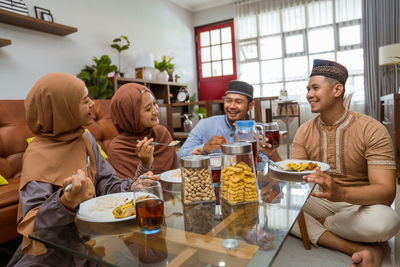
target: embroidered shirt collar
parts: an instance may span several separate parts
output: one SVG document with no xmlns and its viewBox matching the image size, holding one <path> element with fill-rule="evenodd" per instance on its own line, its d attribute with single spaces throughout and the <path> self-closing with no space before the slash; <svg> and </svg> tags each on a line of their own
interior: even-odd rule
<svg viewBox="0 0 400 267">
<path fill-rule="evenodd" d="M 327 126 L 336 126 L 340 124 L 344 121 L 348 114 L 349 113 L 348 110 L 345 110 L 344 114 L 335 122 L 331 125 L 326 125 L 322 120 L 320 115 L 318 118 L 319 124 L 324 127 Z"/>
</svg>

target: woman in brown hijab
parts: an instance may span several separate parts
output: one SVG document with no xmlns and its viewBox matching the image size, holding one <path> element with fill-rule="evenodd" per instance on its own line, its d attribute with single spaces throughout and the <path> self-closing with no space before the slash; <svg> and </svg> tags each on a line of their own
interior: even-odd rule
<svg viewBox="0 0 400 267">
<path fill-rule="evenodd" d="M 130 177 L 134 177 L 144 172 L 152 170 L 155 175 L 177 167 L 177 156 L 174 147 L 162 146 L 152 146 L 150 142 L 170 143 L 172 138 L 168 130 L 164 126 L 159 125 L 158 114 L 158 106 L 155 98 L 153 94 L 149 89 L 142 85 L 134 83 L 129 83 L 120 87 L 113 97 L 111 103 L 111 118 L 119 133 L 119 135 L 113 139 L 108 148 L 109 160 L 121 178 Z"/>
<path fill-rule="evenodd" d="M 44 265 L 55 266 L 75 266 L 77 262 L 73 256 L 63 254 L 36 241 L 29 240 L 28 235 L 35 231 L 68 224 L 74 222 L 75 216 L 81 202 L 96 196 L 124 191 L 130 191 L 134 180 L 130 179 L 122 180 L 118 178 L 113 168 L 100 154 L 96 141 L 92 135 L 84 131 L 84 127 L 92 123 L 91 111 L 95 103 L 90 100 L 85 84 L 77 78 L 69 74 L 59 73 L 52 73 L 44 76 L 37 81 L 25 99 L 25 107 L 28 126 L 36 136 L 24 153 L 23 164 L 20 186 L 20 198 L 18 214 L 18 231 L 23 237 L 22 243 L 9 263 L 8 266 L 25 265 L 40 266 Z M 72 181 L 73 185 L 71 191 L 66 192 L 62 189 Z M 90 160 L 90 167 L 85 171 L 81 170 L 86 166 L 88 156 Z"/>
</svg>

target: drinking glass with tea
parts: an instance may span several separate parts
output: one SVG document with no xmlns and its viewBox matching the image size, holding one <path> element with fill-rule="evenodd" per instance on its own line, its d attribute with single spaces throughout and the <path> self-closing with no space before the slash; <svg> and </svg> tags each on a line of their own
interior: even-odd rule
<svg viewBox="0 0 400 267">
<path fill-rule="evenodd" d="M 268 138 L 267 143 L 268 143 L 272 145 L 271 149 L 278 148 L 280 140 L 279 127 L 277 122 L 270 122 L 264 124 L 265 133 L 265 137 Z"/>
<path fill-rule="evenodd" d="M 161 185 L 158 181 L 148 180 L 144 180 L 137 183 L 134 187 L 134 196 L 137 222 L 141 229 L 142 233 L 147 234 L 154 234 L 160 231 L 164 218 L 164 206 L 162 190 Z"/>
<path fill-rule="evenodd" d="M 219 193 L 220 187 L 221 167 L 221 153 L 211 153 L 210 155 L 209 153 L 210 159 L 211 173 L 213 185 L 216 197 L 216 204 L 219 205 Z"/>
</svg>

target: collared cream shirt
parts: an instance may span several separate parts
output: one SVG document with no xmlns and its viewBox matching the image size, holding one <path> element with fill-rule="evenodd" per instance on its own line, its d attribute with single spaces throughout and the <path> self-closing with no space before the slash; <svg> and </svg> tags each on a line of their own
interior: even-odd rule
<svg viewBox="0 0 400 267">
<path fill-rule="evenodd" d="M 332 125 L 325 125 L 319 116 L 307 122 L 300 127 L 297 132 L 293 142 L 293 151 L 290 158 L 297 159 L 311 160 L 324 162 L 329 164 L 330 168 L 326 173 L 332 176 L 335 182 L 344 186 L 365 185 L 369 184 L 368 173 L 368 167 L 386 169 L 396 169 L 392 141 L 388 132 L 382 124 L 369 116 L 351 111 L 347 110 L 343 116 Z"/>
</svg>

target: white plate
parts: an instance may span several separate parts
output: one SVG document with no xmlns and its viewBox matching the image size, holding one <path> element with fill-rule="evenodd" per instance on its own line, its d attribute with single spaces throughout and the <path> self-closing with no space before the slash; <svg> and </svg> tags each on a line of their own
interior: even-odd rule
<svg viewBox="0 0 400 267">
<path fill-rule="evenodd" d="M 287 169 L 286 164 L 291 163 L 309 163 L 311 162 L 317 164 L 320 168 L 321 171 L 325 171 L 331 168 L 330 167 L 328 164 L 322 162 L 305 160 L 286 159 L 282 161 L 276 162 L 280 166 L 287 170 L 283 170 L 277 167 L 275 167 L 271 165 L 269 167 L 272 171 L 286 174 L 297 175 L 302 175 L 309 174 L 316 171 L 304 171 L 298 172 Z"/>
<path fill-rule="evenodd" d="M 181 183 L 182 180 L 181 175 L 181 170 L 179 169 L 175 169 L 173 170 L 167 171 L 161 174 L 160 177 L 161 180 L 166 182 L 175 183 Z"/>
<path fill-rule="evenodd" d="M 112 211 L 115 207 L 125 203 L 133 199 L 133 192 L 121 192 L 123 193 L 118 193 L 106 195 L 90 199 L 80 204 L 79 213 L 78 211 L 77 218 L 80 220 L 90 222 L 106 223 L 111 222 L 116 222 L 130 220 L 136 218 L 135 215 L 123 218 L 114 218 Z M 96 203 L 117 201 L 117 200 L 121 200 L 122 203 L 103 211 L 95 210 L 96 206 Z"/>
</svg>

